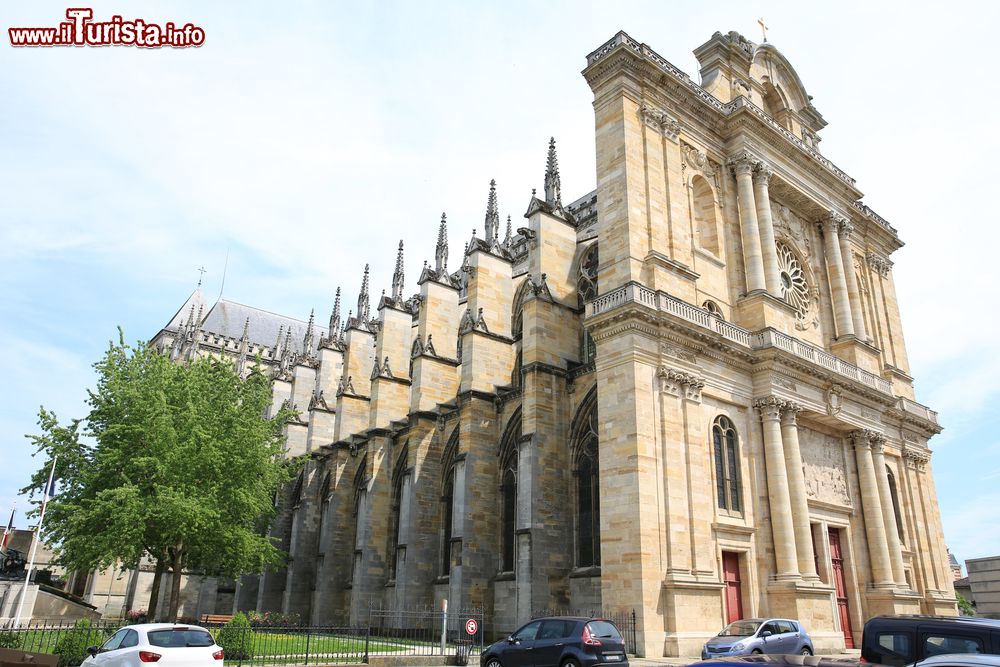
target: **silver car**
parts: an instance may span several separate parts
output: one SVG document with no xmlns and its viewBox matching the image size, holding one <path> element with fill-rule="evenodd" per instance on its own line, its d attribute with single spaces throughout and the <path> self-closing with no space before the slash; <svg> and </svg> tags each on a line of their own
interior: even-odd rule
<svg viewBox="0 0 1000 667">
<path fill-rule="evenodd" d="M 812 655 L 814 651 L 811 638 L 799 622 L 791 619 L 770 618 L 766 619 L 744 619 L 732 622 L 704 645 L 701 656 L 703 660 L 718 657 L 757 654 L 793 654 Z"/>
</svg>

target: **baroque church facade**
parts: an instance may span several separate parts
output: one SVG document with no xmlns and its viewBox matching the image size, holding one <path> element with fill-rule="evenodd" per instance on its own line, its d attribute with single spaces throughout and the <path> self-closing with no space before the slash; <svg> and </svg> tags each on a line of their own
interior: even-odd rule
<svg viewBox="0 0 1000 667">
<path fill-rule="evenodd" d="M 864 619 L 879 613 L 956 613 L 927 441 L 940 430 L 935 412 L 914 400 L 889 256 L 903 245 L 894 227 L 863 203 L 856 181 L 820 153 L 819 134 L 826 123 L 792 67 L 774 46 L 719 32 L 697 49 L 701 84 L 622 31 L 588 56 L 584 76 L 594 93 L 597 190 L 564 204 L 554 143 L 550 144 L 542 196 L 531 196 L 523 228 L 503 230 L 491 184 L 483 237 L 473 235 L 455 268 L 442 215 L 434 263 L 424 265 L 415 295 L 404 296 L 402 243 L 391 289 L 371 310 L 368 270 L 356 305 L 343 322 L 339 291 L 327 328 L 224 301 L 208 305 L 197 292 L 153 342 L 179 359 L 195 354 L 230 354 L 242 368 L 258 357 L 273 372 L 275 408 L 287 400 L 300 414 L 287 425 L 288 455 L 307 459 L 297 481 L 281 494 L 271 536 L 289 553 L 288 568 L 239 582 L 233 608 L 294 612 L 316 624 L 363 622 L 369 606 L 483 608 L 496 632 L 510 631 L 539 609 L 636 611 L 638 655 L 691 655 L 729 619 L 773 615 L 801 619 L 822 651 L 858 646 Z"/>
</svg>

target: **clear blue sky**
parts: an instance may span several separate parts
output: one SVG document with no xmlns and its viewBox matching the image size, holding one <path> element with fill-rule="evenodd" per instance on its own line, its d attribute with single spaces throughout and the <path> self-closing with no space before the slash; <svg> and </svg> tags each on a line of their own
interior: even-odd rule
<svg viewBox="0 0 1000 667">
<path fill-rule="evenodd" d="M 23 434 L 33 431 L 40 403 L 64 418 L 82 416 L 91 367 L 121 324 L 129 340 L 148 338 L 161 328 L 193 289 L 204 265 L 206 293 L 218 294 L 228 251 L 227 298 L 305 319 L 312 307 L 325 320 L 338 284 L 352 308 L 365 262 L 371 262 L 373 292 L 389 287 L 397 240 L 405 240 L 408 294 L 425 259 L 432 260 L 438 218 L 448 212 L 453 265 L 474 227 L 481 232 L 489 180 L 496 177 L 502 214 L 521 221 L 532 187 L 541 188 L 547 139 L 557 137 L 565 200 L 595 187 L 592 97 L 581 75 L 586 55 L 622 28 L 698 79 L 692 50 L 717 30 L 737 30 L 758 42 L 760 15 L 770 24 L 769 40 L 792 62 L 829 126 L 822 132 L 824 153 L 856 179 L 869 204 L 894 225 L 907 245 L 892 257 L 918 400 L 938 410 L 946 432 L 932 440 L 932 459 L 948 544 L 959 559 L 1000 554 L 1000 360 L 993 347 L 1000 318 L 996 294 L 998 229 L 992 194 L 997 151 L 994 33 L 1000 14 L 998 3 L 846 2 L 658 2 L 436 3 L 100 2 L 92 5 L 97 19 L 114 15 L 203 26 L 207 43 L 200 49 L 73 48 L 12 49 L 6 37 L 7 27 L 57 25 L 68 5 L 45 2 L 5 3 L 0 63 L 0 346 L 5 358 L 0 418 L 0 512 L 5 520 L 16 493 L 37 465 Z"/>
</svg>

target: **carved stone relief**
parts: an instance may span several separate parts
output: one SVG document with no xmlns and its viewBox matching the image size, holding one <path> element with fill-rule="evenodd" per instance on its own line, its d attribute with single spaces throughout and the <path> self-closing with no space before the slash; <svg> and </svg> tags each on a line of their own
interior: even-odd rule
<svg viewBox="0 0 1000 667">
<path fill-rule="evenodd" d="M 805 477 L 807 497 L 820 501 L 845 506 L 851 506 L 848 490 L 845 454 L 845 447 L 840 439 L 799 426 L 800 447 Z"/>
</svg>

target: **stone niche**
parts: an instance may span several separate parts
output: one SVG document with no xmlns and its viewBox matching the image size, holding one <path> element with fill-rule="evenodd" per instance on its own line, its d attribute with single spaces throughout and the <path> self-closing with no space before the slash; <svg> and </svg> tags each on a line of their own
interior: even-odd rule
<svg viewBox="0 0 1000 667">
<path fill-rule="evenodd" d="M 799 426 L 799 435 L 801 454 L 803 464 L 807 497 L 812 500 L 844 507 L 851 507 L 851 501 L 849 495 L 846 450 L 843 438 L 833 436 Z"/>
</svg>

